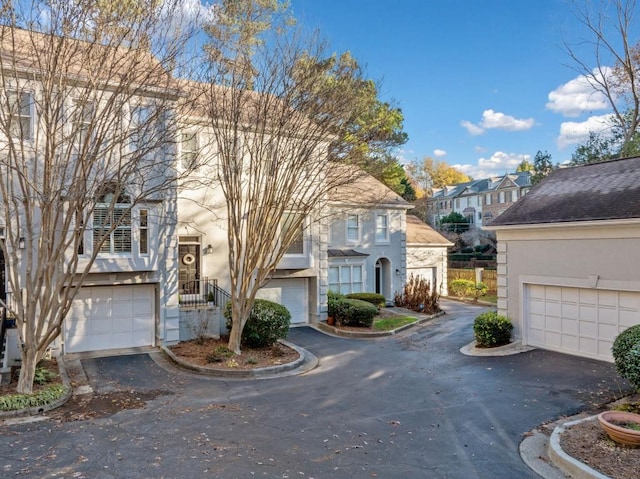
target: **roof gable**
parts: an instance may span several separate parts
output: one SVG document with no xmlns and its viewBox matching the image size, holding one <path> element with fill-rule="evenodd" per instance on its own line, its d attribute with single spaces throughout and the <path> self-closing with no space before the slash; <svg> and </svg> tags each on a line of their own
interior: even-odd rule
<svg viewBox="0 0 640 479">
<path fill-rule="evenodd" d="M 557 169 L 522 198 L 492 222 L 490 226 L 498 226 L 536 224 L 640 218 L 640 157 L 635 157 L 573 167 Z"/>
</svg>

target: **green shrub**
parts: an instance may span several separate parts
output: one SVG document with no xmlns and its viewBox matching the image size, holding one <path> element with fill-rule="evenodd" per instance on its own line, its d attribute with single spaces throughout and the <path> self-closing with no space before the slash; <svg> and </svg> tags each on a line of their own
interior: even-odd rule
<svg viewBox="0 0 640 479">
<path fill-rule="evenodd" d="M 618 335 L 614 341 L 612 348 L 612 352 L 616 369 L 619 374 L 624 378 L 629 380 L 635 388 L 640 388 L 640 325 L 636 325 L 628 328 Z"/>
<path fill-rule="evenodd" d="M 33 394 L 15 394 L 0 396 L 0 411 L 7 411 L 23 409 L 47 405 L 52 403 L 60 398 L 65 394 L 67 390 L 65 386 L 61 384 L 52 384 Z"/>
<path fill-rule="evenodd" d="M 510 320 L 504 316 L 498 315 L 496 311 L 481 313 L 475 318 L 473 328 L 477 346 L 482 347 L 493 347 L 508 344 L 510 340 L 513 326 Z"/>
<path fill-rule="evenodd" d="M 370 303 L 362 300 L 345 298 L 346 299 L 339 300 L 335 318 L 338 323 L 345 326 L 366 327 L 370 327 L 373 323 L 374 317 L 377 315 L 378 311 L 377 307 Z"/>
<path fill-rule="evenodd" d="M 346 295 L 346 298 L 352 299 L 356 299 L 368 302 L 372 304 L 378 308 L 382 308 L 386 306 L 386 298 L 382 294 L 366 292 L 359 293 L 351 293 Z"/>
<path fill-rule="evenodd" d="M 463 279 L 457 279 L 450 282 L 449 289 L 452 294 L 459 297 L 471 297 L 477 300 L 481 296 L 486 295 L 488 289 L 485 283 L 475 283 L 474 281 Z"/>
<path fill-rule="evenodd" d="M 290 324 L 291 316 L 287 308 L 277 303 L 271 301 L 260 299 L 256 299 L 242 333 L 242 344 L 251 348 L 259 348 L 273 345 L 279 339 L 285 338 L 287 336 Z M 227 329 L 231 329 L 232 323 L 232 317 L 231 302 L 228 302 L 225 306 L 223 314 L 226 320 L 226 325 Z"/>
<path fill-rule="evenodd" d="M 328 293 L 328 316 L 337 317 L 337 311 L 339 307 L 339 304 L 341 300 L 345 299 L 344 295 L 330 290 Z"/>
<path fill-rule="evenodd" d="M 39 385 L 43 385 L 49 382 L 57 377 L 57 374 L 42 366 L 37 366 L 35 371 L 34 378 L 34 383 Z"/>
<path fill-rule="evenodd" d="M 235 353 L 227 348 L 226 346 L 217 346 L 206 358 L 208 363 L 219 363 L 231 358 L 235 356 Z"/>
</svg>

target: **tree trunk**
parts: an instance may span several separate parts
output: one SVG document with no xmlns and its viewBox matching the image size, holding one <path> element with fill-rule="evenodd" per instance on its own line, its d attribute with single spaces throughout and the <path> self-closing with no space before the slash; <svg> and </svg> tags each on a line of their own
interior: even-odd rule
<svg viewBox="0 0 640 479">
<path fill-rule="evenodd" d="M 24 350 L 22 356 L 22 363 L 21 363 L 19 379 L 17 387 L 17 392 L 21 394 L 31 394 L 33 391 L 33 386 L 37 362 L 37 351 L 28 350 Z"/>
<path fill-rule="evenodd" d="M 232 328 L 230 332 L 228 345 L 228 349 L 236 354 L 241 354 L 241 345 L 242 327 L 240 327 L 241 321 L 237 320 L 238 321 L 233 321 Z"/>
</svg>

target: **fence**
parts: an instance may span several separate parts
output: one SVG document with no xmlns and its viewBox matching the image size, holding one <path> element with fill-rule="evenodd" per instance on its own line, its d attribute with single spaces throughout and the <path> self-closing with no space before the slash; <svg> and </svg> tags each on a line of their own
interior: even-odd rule
<svg viewBox="0 0 640 479">
<path fill-rule="evenodd" d="M 449 285 L 454 279 L 466 279 L 475 282 L 476 280 L 476 276 L 475 269 L 465 269 L 449 268 L 447 281 Z M 497 291 L 497 271 L 493 270 L 488 270 L 480 268 L 481 274 L 481 282 L 487 285 L 488 293 L 493 293 L 494 295 Z"/>
<path fill-rule="evenodd" d="M 200 278 L 200 279 L 187 282 L 180 286 L 179 295 L 179 302 L 181 306 L 188 307 L 211 306 L 223 307 L 230 299 L 230 294 L 218 286 L 216 279 Z"/>
</svg>

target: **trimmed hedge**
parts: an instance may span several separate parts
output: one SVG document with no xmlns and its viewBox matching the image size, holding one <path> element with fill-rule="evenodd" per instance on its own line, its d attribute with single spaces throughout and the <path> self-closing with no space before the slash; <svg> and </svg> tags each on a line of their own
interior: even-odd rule
<svg viewBox="0 0 640 479">
<path fill-rule="evenodd" d="M 628 328 L 618 335 L 614 341 L 612 348 L 612 353 L 617 372 L 624 378 L 629 380 L 636 389 L 640 388 L 640 324 Z"/>
<path fill-rule="evenodd" d="M 252 348 L 256 348 L 269 347 L 276 343 L 278 339 L 285 339 L 288 333 L 291 319 L 290 312 L 282 305 L 271 301 L 260 299 L 256 299 L 242 333 L 241 341 L 243 345 Z M 224 308 L 223 314 L 226 320 L 226 327 L 230 330 L 232 326 L 232 305 L 229 301 Z"/>
<path fill-rule="evenodd" d="M 498 315 L 496 311 L 492 311 L 481 314 L 475 318 L 473 328 L 477 346 L 480 347 L 495 347 L 510 343 L 513 326 L 510 320 L 504 316 Z"/>
<path fill-rule="evenodd" d="M 335 317 L 337 322 L 345 326 L 365 327 L 369 327 L 373 324 L 374 318 L 378 312 L 378 308 L 372 304 L 362 300 L 345 298 L 339 302 L 338 310 Z"/>
<path fill-rule="evenodd" d="M 386 306 L 386 299 L 383 295 L 375 293 L 365 292 L 359 293 L 351 293 L 346 295 L 346 298 L 352 299 L 356 299 L 368 302 L 372 304 L 378 308 L 382 308 Z"/>
</svg>

